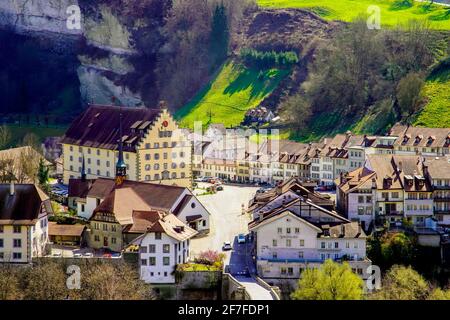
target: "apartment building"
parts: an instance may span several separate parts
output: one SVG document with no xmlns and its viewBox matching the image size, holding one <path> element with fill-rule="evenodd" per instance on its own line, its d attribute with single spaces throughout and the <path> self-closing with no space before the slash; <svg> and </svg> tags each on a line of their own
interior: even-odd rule
<svg viewBox="0 0 450 320">
<path fill-rule="evenodd" d="M 124 233 L 131 234 L 138 234 L 139 236 L 133 240 L 128 248 L 133 247 L 138 251 L 139 257 L 139 262 L 140 278 L 147 283 L 158 284 L 162 284 L 175 283 L 175 275 L 174 271 L 177 264 L 185 263 L 189 260 L 190 250 L 190 239 L 195 236 L 197 232 L 180 221 L 175 215 L 157 211 L 133 211 L 133 224 L 128 226 L 124 229 Z"/>
<path fill-rule="evenodd" d="M 394 154 L 400 154 L 418 155 L 429 156 L 445 156 L 450 154 L 450 128 L 427 128 L 407 126 L 397 124 L 389 131 L 389 136 L 397 138 L 394 144 Z"/>
<path fill-rule="evenodd" d="M 424 165 L 424 158 L 417 156 L 372 154 L 368 155 L 365 167 L 357 169 L 340 177 L 336 180 L 337 188 L 337 199 L 338 209 L 345 214 L 350 220 L 363 222 L 366 229 L 374 222 L 380 223 L 385 220 L 393 224 L 400 223 L 404 218 L 410 221 L 417 227 L 425 227 L 426 219 L 433 216 L 433 189 L 429 179 L 427 169 Z M 381 217 L 380 221 L 374 220 Z"/>
<path fill-rule="evenodd" d="M 123 154 L 127 169 L 127 179 L 135 181 L 149 181 L 171 185 L 176 185 L 189 187 L 191 183 L 191 146 L 183 130 L 179 130 L 177 123 L 163 105 L 158 109 L 92 105 L 75 120 L 65 134 L 62 140 L 64 160 L 64 167 L 63 178 L 67 185 L 70 178 L 80 177 L 83 161 L 85 161 L 87 179 L 114 177 L 114 172 L 119 153 L 119 139 L 123 144 Z M 120 125 L 123 129 L 120 134 Z"/>
<path fill-rule="evenodd" d="M 359 223 L 350 221 L 333 211 L 325 209 L 312 201 L 313 196 L 306 193 L 302 196 L 295 197 L 296 192 L 291 188 L 274 199 L 253 207 L 254 220 L 249 223 L 249 228 L 256 240 L 254 251 L 256 256 L 257 274 L 270 283 L 278 283 L 283 280 L 296 280 L 301 277 L 301 273 L 307 268 L 319 267 L 325 260 L 330 259 L 337 261 L 348 261 L 356 272 L 363 276 L 370 262 L 366 257 L 366 236 Z"/>
<path fill-rule="evenodd" d="M 446 227 L 450 227 L 450 155 L 445 157 L 429 157 L 424 160 L 424 170 L 427 178 L 432 188 L 433 192 L 432 196 L 433 200 L 433 211 L 439 225 Z"/>
<path fill-rule="evenodd" d="M 31 263 L 33 258 L 45 255 L 45 248 L 48 241 L 48 216 L 53 213 L 49 197 L 37 186 L 33 184 L 11 184 L 0 184 L 0 219 L 0 262 L 7 263 Z"/>
</svg>

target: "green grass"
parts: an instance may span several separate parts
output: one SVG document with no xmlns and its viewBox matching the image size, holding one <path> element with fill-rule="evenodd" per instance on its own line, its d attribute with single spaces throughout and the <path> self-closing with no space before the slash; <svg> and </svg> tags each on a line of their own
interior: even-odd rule
<svg viewBox="0 0 450 320">
<path fill-rule="evenodd" d="M 385 0 L 257 0 L 258 4 L 263 7 L 280 8 L 304 8 L 312 11 L 327 20 L 340 20 L 348 22 L 353 21 L 359 14 L 367 14 L 368 6 L 375 5 L 380 7 L 381 15 L 381 24 L 387 26 L 394 26 L 400 23 L 405 23 L 413 19 L 427 19 L 430 23 L 430 27 L 434 29 L 446 30 L 450 30 L 450 13 L 447 13 L 444 6 L 436 5 L 430 6 L 425 3 L 415 2 L 412 7 L 404 5 L 403 1 Z"/>
<path fill-rule="evenodd" d="M 209 123 L 223 123 L 226 127 L 239 125 L 242 121 L 247 110 L 259 105 L 263 99 L 269 95 L 278 85 L 283 78 L 289 74 L 290 70 L 278 69 L 273 69 L 267 70 L 261 73 L 257 70 L 247 68 L 243 65 L 232 62 L 227 62 L 221 69 L 215 78 L 204 88 L 186 105 L 177 111 L 175 115 L 181 126 L 192 128 L 195 121 L 202 121 L 204 127 Z"/>
<path fill-rule="evenodd" d="M 417 116 L 414 122 L 414 125 L 428 127 L 450 127 L 450 67 L 448 67 L 436 74 L 432 74 L 428 79 L 423 89 L 423 95 L 427 98 L 427 103 Z"/>
<path fill-rule="evenodd" d="M 65 132 L 67 128 L 65 127 L 48 127 L 40 126 L 40 127 L 32 125 L 6 125 L 11 133 L 11 139 L 7 146 L 14 147 L 20 144 L 24 136 L 28 133 L 32 133 L 36 135 L 41 143 L 46 137 L 55 136 L 62 136 Z"/>
<path fill-rule="evenodd" d="M 192 272 L 193 271 L 220 271 L 221 269 L 216 266 L 210 265 L 201 264 L 195 263 L 188 263 L 186 264 L 178 265 L 178 271 Z"/>
</svg>

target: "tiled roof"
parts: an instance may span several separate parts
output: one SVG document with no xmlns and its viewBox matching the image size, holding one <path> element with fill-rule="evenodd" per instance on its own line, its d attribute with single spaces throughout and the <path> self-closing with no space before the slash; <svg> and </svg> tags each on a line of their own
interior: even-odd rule
<svg viewBox="0 0 450 320">
<path fill-rule="evenodd" d="M 79 224 L 70 225 L 64 224 L 59 224 L 55 222 L 49 222 L 48 227 L 48 233 L 51 237 L 52 235 L 57 236 L 81 236 L 86 227 L 85 225 Z"/>
<path fill-rule="evenodd" d="M 44 204 L 48 213 L 52 212 L 49 198 L 39 187 L 33 184 L 14 184 L 14 195 L 10 195 L 10 183 L 6 184 L 0 184 L 0 224 L 17 224 L 30 225 L 35 224 L 40 214 L 41 205 Z"/>
<path fill-rule="evenodd" d="M 63 137 L 62 143 L 89 147 L 102 148 L 112 150 L 116 150 L 119 138 L 119 124 L 120 114 L 122 114 L 122 120 L 124 147 L 124 151 L 133 151 L 143 134 L 143 132 L 149 128 L 160 113 L 160 109 L 150 109 L 142 107 L 123 107 L 109 106 L 91 105 L 88 109 L 81 114 L 72 124 Z"/>
<path fill-rule="evenodd" d="M 94 211 L 94 213 L 99 212 L 105 212 L 114 213 L 115 217 L 120 224 L 124 225 L 132 223 L 132 212 L 136 210 L 141 211 L 157 210 L 162 211 L 169 212 L 177 200 L 185 190 L 185 188 L 176 186 L 130 181 L 126 180 L 121 186 L 114 186 L 113 190 L 109 193 Z M 95 218 L 95 213 L 92 218 Z"/>
<path fill-rule="evenodd" d="M 450 147 L 450 128 L 427 128 L 407 126 L 396 124 L 390 131 L 390 135 L 398 137 L 394 144 L 395 146 L 424 147 Z"/>
<path fill-rule="evenodd" d="M 425 159 L 425 164 L 428 168 L 428 170 L 429 174 L 432 179 L 450 179 L 450 156 L 445 156 L 447 157 L 430 157 Z"/>
</svg>

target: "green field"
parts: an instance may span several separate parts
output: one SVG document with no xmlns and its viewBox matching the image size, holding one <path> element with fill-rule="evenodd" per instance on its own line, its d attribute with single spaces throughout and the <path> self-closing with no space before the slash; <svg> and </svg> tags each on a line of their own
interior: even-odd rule
<svg viewBox="0 0 450 320">
<path fill-rule="evenodd" d="M 427 103 L 415 119 L 414 125 L 428 127 L 450 127 L 450 69 L 446 69 L 438 74 L 433 76 L 427 80 L 423 90 L 423 95 L 427 98 Z"/>
<path fill-rule="evenodd" d="M 412 6 L 405 5 L 405 1 L 383 0 L 256 0 L 261 7 L 280 8 L 303 8 L 311 10 L 325 19 L 330 20 L 340 20 L 348 22 L 354 20 L 358 15 L 367 14 L 367 10 L 369 6 L 374 5 L 379 6 L 381 14 L 381 25 L 394 26 L 400 23 L 405 23 L 413 19 L 425 19 L 430 22 L 430 27 L 434 29 L 450 30 L 450 12 L 446 11 L 444 6 L 438 5 L 434 5 L 430 6 L 426 3 L 415 2 Z"/>
<path fill-rule="evenodd" d="M 289 70 L 276 69 L 272 69 L 260 72 L 232 62 L 227 62 L 221 69 L 215 78 L 204 88 L 186 105 L 177 111 L 175 115 L 181 126 L 192 128 L 195 121 L 202 121 L 204 127 L 210 123 L 222 123 L 226 126 L 232 126 L 239 125 L 242 121 L 247 110 L 259 105 L 263 99 L 269 95 L 278 85 L 283 78 L 289 74 Z"/>
<path fill-rule="evenodd" d="M 11 138 L 8 144 L 9 147 L 14 147 L 19 145 L 24 137 L 28 133 L 32 133 L 36 135 L 41 143 L 46 137 L 57 136 L 61 136 L 66 132 L 67 127 L 50 127 L 27 125 L 6 125 L 11 133 Z"/>
</svg>

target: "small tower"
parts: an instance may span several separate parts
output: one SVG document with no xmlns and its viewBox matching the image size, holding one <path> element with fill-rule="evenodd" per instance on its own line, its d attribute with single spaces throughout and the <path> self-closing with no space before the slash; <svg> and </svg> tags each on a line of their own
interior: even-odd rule
<svg viewBox="0 0 450 320">
<path fill-rule="evenodd" d="M 125 179 L 126 177 L 126 173 L 127 167 L 124 161 L 123 152 L 123 147 L 122 120 L 122 113 L 120 113 L 119 126 L 119 138 L 118 151 L 119 151 L 117 164 L 116 165 L 116 175 L 115 179 L 116 185 L 121 185 Z"/>
</svg>

